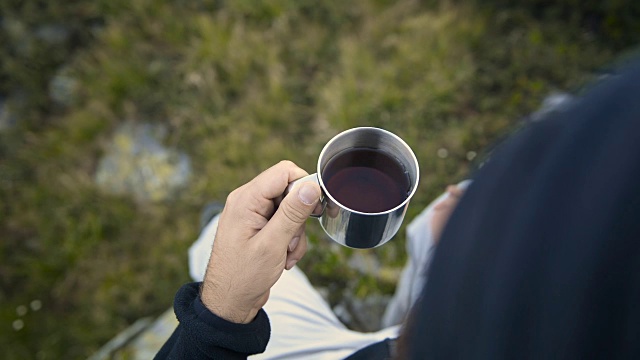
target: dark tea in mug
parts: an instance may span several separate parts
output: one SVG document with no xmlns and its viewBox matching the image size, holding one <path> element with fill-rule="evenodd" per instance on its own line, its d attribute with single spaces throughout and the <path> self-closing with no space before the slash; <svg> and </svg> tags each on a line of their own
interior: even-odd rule
<svg viewBox="0 0 640 360">
<path fill-rule="evenodd" d="M 340 204 L 355 211 L 366 213 L 378 213 L 387 211 L 396 207 L 406 200 L 411 190 L 411 186 L 408 174 L 399 161 L 381 150 L 368 148 L 352 148 L 335 155 L 327 164 L 322 173 L 322 177 L 328 193 Z"/>
</svg>

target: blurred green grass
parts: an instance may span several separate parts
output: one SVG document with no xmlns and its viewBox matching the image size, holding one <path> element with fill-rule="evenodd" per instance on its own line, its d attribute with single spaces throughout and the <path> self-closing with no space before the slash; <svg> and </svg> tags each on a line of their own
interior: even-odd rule
<svg viewBox="0 0 640 360">
<path fill-rule="evenodd" d="M 592 74 L 638 41 L 640 7 L 635 1 L 484 1 L 332 0 L 320 2 L 286 0 L 260 1 L 75 0 L 62 3 L 31 0 L 1 0 L 0 96 L 6 97 L 18 124 L 0 132 L 0 325 L 2 354 L 7 359 L 84 358 L 137 318 L 166 310 L 179 286 L 188 280 L 185 250 L 197 236 L 199 209 L 211 199 L 225 200 L 226 194 L 280 159 L 291 159 L 312 173 L 321 146 L 336 133 L 354 126 L 379 126 L 401 135 L 414 149 L 421 165 L 422 183 L 406 218 L 411 219 L 447 184 L 462 179 L 469 170 L 468 152 L 479 152 L 515 127 L 518 119 L 534 110 L 551 90 L 575 90 L 590 80 Z M 111 132 L 126 121 L 164 124 L 170 130 L 166 143 L 190 155 L 194 172 L 189 187 L 169 202 L 146 204 L 100 192 L 92 178 Z M 302 265 L 315 283 L 328 287 L 335 296 L 345 289 L 361 296 L 377 292 L 392 293 L 395 283 L 392 275 L 405 262 L 403 233 L 383 248 L 370 251 L 386 265 L 381 277 L 361 276 L 345 265 L 352 250 L 332 247 L 314 222 L 307 227 L 312 246 Z M 69 106 L 54 103 L 48 92 L 50 79 L 64 66 L 65 72 L 78 81 Z M 44 25 L 62 25 L 69 35 L 58 42 L 33 35 Z M 446 159 L 436 156 L 439 148 L 448 150 Z M 15 330 L 15 320 L 22 320 L 23 328 Z"/>
</svg>

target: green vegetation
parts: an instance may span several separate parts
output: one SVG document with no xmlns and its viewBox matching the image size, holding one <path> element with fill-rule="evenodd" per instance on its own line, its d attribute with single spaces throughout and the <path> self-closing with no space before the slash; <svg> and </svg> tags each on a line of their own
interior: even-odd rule
<svg viewBox="0 0 640 360">
<path fill-rule="evenodd" d="M 469 168 L 468 152 L 479 152 L 515 126 L 517 119 L 533 111 L 551 90 L 576 90 L 638 39 L 640 7 L 636 1 L 442 1 L 330 0 L 318 3 L 304 0 L 237 1 L 81 0 L 58 2 L 38 0 L 1 0 L 0 5 L 0 97 L 5 97 L 17 124 L 0 131 L 0 334 L 3 359 L 82 359 L 137 318 L 167 310 L 178 287 L 188 280 L 186 250 L 197 236 L 199 211 L 208 200 L 224 200 L 226 194 L 280 159 L 290 159 L 312 172 L 321 146 L 336 133 L 350 127 L 367 125 L 386 128 L 403 137 L 415 149 L 422 168 L 422 182 L 407 218 L 412 219 L 446 184 L 463 179 Z M 92 178 L 111 133 L 125 121 L 165 124 L 170 131 L 165 143 L 189 154 L 194 172 L 188 187 L 171 201 L 145 204 L 99 191 Z M 351 250 L 337 248 L 326 241 L 316 223 L 308 225 L 312 246 L 302 266 L 314 281 L 335 290 L 348 289 L 360 295 L 394 291 L 393 270 L 400 268 L 405 258 L 403 236 L 373 252 L 387 267 L 386 276 L 358 278 L 345 264 Z M 60 70 L 77 81 L 64 106 L 49 96 L 49 82 Z M 67 32 L 41 30 L 54 24 Z M 449 153 L 445 159 L 435 155 L 442 147 Z"/>
</svg>

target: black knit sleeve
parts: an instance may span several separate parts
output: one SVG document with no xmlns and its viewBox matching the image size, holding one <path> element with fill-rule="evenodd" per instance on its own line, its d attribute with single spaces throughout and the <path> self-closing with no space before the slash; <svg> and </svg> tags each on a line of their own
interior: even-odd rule
<svg viewBox="0 0 640 360">
<path fill-rule="evenodd" d="M 246 359 L 247 356 L 263 352 L 267 345 L 270 335 L 270 325 L 266 313 L 261 309 L 254 320 L 248 324 L 238 324 L 227 321 L 210 312 L 202 303 L 199 296 L 200 283 L 189 283 L 180 288 L 175 297 L 174 304 L 174 310 L 180 324 L 158 353 L 154 359 Z"/>
</svg>

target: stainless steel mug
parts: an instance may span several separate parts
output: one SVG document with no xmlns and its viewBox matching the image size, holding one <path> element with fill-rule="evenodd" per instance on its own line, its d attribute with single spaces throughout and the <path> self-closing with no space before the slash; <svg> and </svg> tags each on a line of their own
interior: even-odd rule
<svg viewBox="0 0 640 360">
<path fill-rule="evenodd" d="M 417 159 L 410 147 L 399 137 L 388 131 L 379 128 L 369 127 L 360 127 L 344 131 L 331 139 L 324 147 L 319 156 L 316 173 L 292 182 L 288 188 L 289 192 L 297 183 L 308 181 L 316 181 L 322 189 L 322 213 L 312 215 L 319 218 L 320 224 L 328 235 L 336 242 L 347 247 L 364 249 L 377 247 L 389 241 L 399 230 L 409 203 L 417 188 L 419 180 L 419 167 Z M 368 149 L 382 152 L 399 163 L 407 177 L 409 185 L 406 198 L 398 205 L 385 211 L 372 213 L 357 211 L 342 204 L 327 190 L 326 180 L 323 176 L 324 171 L 331 160 L 347 151 L 355 149 Z"/>
</svg>

